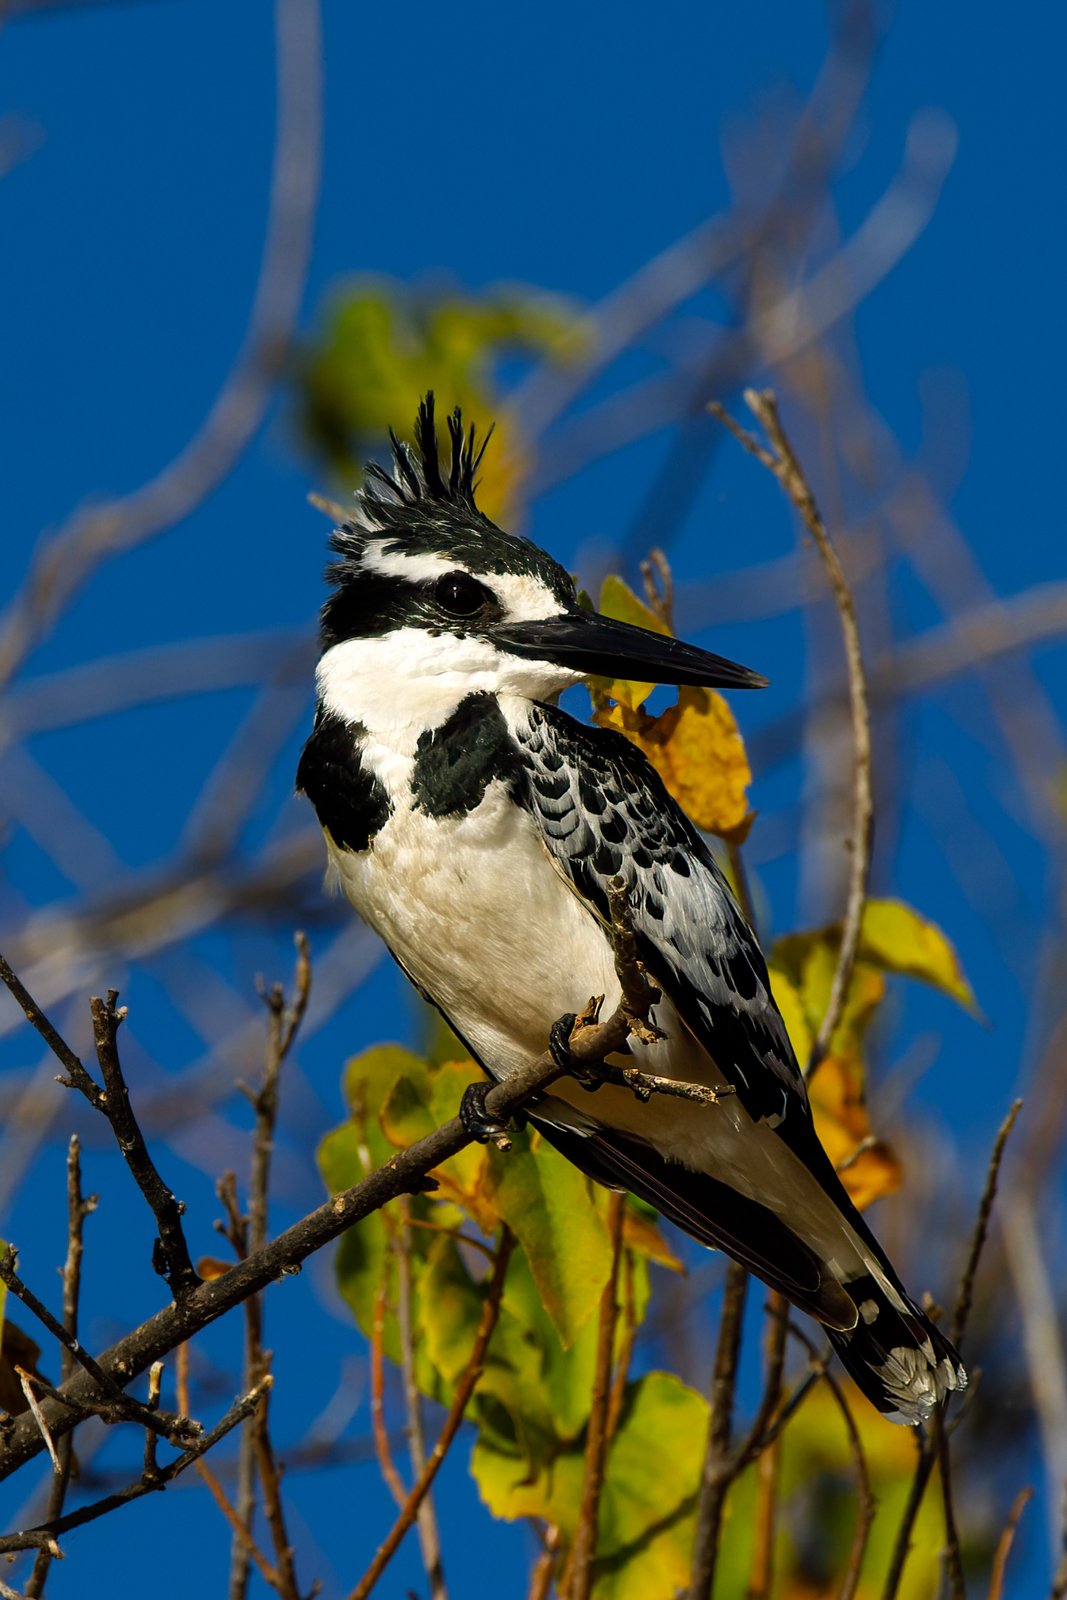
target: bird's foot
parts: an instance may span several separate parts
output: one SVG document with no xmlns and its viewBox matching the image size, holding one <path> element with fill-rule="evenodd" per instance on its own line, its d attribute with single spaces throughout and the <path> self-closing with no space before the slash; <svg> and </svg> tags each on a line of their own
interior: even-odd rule
<svg viewBox="0 0 1067 1600">
<path fill-rule="evenodd" d="M 459 1117 L 467 1133 L 476 1141 L 483 1144 L 492 1143 L 498 1149 L 505 1152 L 513 1148 L 508 1129 L 517 1129 L 524 1125 L 524 1119 L 514 1116 L 508 1124 L 489 1114 L 486 1108 L 486 1097 L 494 1085 L 487 1083 L 473 1083 L 464 1090 L 459 1107 Z"/>
<path fill-rule="evenodd" d="M 549 1050 L 555 1063 L 583 1088 L 590 1092 L 598 1091 L 604 1080 L 603 1075 L 579 1060 L 570 1050 L 570 1039 L 578 1019 L 572 1012 L 563 1015 L 553 1023 L 549 1033 Z"/>
</svg>

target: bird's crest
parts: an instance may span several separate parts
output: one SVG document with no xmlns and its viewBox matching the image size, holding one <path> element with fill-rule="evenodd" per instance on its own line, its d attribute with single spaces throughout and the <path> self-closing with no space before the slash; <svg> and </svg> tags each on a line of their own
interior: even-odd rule
<svg viewBox="0 0 1067 1600">
<path fill-rule="evenodd" d="M 479 442 L 474 424 L 465 432 L 460 406 L 456 406 L 446 420 L 451 446 L 447 477 L 442 469 L 432 390 L 420 402 L 414 428 L 414 450 L 391 429 L 389 435 L 392 451 L 392 472 L 375 462 L 367 465 L 364 484 L 357 496 L 357 523 L 371 532 L 389 526 L 392 519 L 382 512 L 400 506 L 411 508 L 418 505 L 431 514 L 440 507 L 480 515 L 475 498 L 478 470 L 494 430 L 492 423 Z"/>
</svg>

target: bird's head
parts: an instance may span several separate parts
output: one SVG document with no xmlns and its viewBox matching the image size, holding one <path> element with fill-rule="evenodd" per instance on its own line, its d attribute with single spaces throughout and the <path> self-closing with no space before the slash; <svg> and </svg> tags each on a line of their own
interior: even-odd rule
<svg viewBox="0 0 1067 1600">
<path fill-rule="evenodd" d="M 581 607 L 573 579 L 551 556 L 528 540 L 507 534 L 476 508 L 474 480 L 490 434 L 478 444 L 473 428 L 466 434 L 458 408 L 447 418 L 452 452 L 446 471 L 439 457 L 432 393 L 418 407 L 414 450 L 392 435 L 393 471 L 370 465 L 351 520 L 334 532 L 330 545 L 338 558 L 326 570 L 331 593 L 323 608 L 319 692 L 335 712 L 361 721 L 367 695 L 409 703 L 413 717 L 428 714 L 434 706 L 478 690 L 547 700 L 591 674 L 669 684 L 743 688 L 763 686 L 766 680 L 748 669 L 674 639 L 593 613 Z"/>
</svg>

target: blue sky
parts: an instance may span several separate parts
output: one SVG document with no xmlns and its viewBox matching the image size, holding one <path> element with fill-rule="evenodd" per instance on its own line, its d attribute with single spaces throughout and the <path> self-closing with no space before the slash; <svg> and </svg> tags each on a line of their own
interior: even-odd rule
<svg viewBox="0 0 1067 1600">
<path fill-rule="evenodd" d="M 5 293 L 0 298 L 0 504 L 4 505 L 4 599 L 16 588 L 37 536 L 87 499 L 132 488 L 167 461 L 194 429 L 237 352 L 263 243 L 274 110 L 271 8 L 247 0 L 73 6 L 11 22 L 0 36 L 0 106 L 29 152 L 0 182 Z M 793 103 L 808 91 L 827 47 L 823 7 L 639 6 L 355 6 L 325 5 L 325 175 L 303 327 L 339 279 L 367 270 L 417 282 L 432 274 L 473 288 L 513 279 L 593 302 L 730 198 L 721 141 L 758 107 Z M 932 222 L 856 315 L 857 356 L 871 398 L 906 449 L 949 464 L 951 511 L 994 591 L 1006 595 L 1063 575 L 1058 316 L 1067 265 L 1059 180 L 1062 23 L 1013 23 L 993 7 L 897 5 L 834 190 L 842 232 L 854 231 L 896 173 L 913 117 L 934 110 L 959 143 Z M 986 1031 L 920 992 L 899 995 L 892 1047 L 899 1058 L 916 1037 L 941 1039 L 941 1058 L 916 1091 L 930 1112 L 962 1128 L 973 1189 L 1022 1061 L 1027 974 L 1050 893 L 1044 859 L 1028 832 L 1018 787 L 970 701 L 949 690 L 903 714 L 927 813 L 910 813 L 879 863 L 877 887 L 911 900 L 954 936 L 990 1024 Z M 27 668 L 45 674 L 101 654 L 200 635 L 308 625 L 319 602 L 324 522 L 304 501 L 317 476 L 295 450 L 289 407 L 280 401 L 232 477 L 181 526 L 118 561 L 81 595 Z M 40 737 L 33 753 L 129 865 L 151 865 L 172 848 L 207 767 L 221 753 L 246 701 L 237 691 L 124 715 L 104 761 L 91 727 Z M 314 1089 L 295 1110 L 281 1180 L 283 1218 L 318 1197 L 309 1148 L 339 1112 L 339 1065 L 358 1042 L 412 1033 L 417 1024 L 393 972 L 380 967 L 364 992 L 309 1042 L 302 1064 Z M 694 581 L 784 555 L 794 536 L 770 484 L 726 445 L 674 549 L 679 579 Z M 657 435 L 552 490 L 533 507 L 531 531 L 568 563 L 619 544 L 668 447 Z M 271 1335 L 281 1358 L 302 1352 L 311 1303 L 321 1360 L 295 1362 L 295 1389 L 277 1402 L 282 1432 L 321 1410 L 352 1331 L 331 1312 L 328 1265 L 322 1261 L 270 1297 Z M 293 1498 L 322 1547 L 305 1570 L 334 1572 L 327 1594 L 352 1585 L 367 1542 L 350 1533 L 353 1497 L 366 1530 L 384 1525 L 388 1502 L 371 1469 L 293 1479 Z M 934 824 L 946 768 L 996 841 L 1015 949 L 968 902 Z M 125 1514 L 122 1551 L 103 1562 L 111 1525 L 79 1534 L 49 1587 L 57 1596 L 114 1593 L 169 1535 L 171 1508 L 159 1498 Z M 741 709 L 747 729 L 769 724 L 794 706 L 802 626 L 790 616 L 717 628 L 714 647 L 769 673 L 776 687 Z M 46 1150 L 4 1224 L 46 1280 L 59 1250 L 58 1146 Z M 88 1306 L 97 1342 L 155 1304 L 117 1203 L 93 1225 L 101 1260 L 114 1250 L 130 1276 Z M 514 1537 L 473 1516 L 459 1458 L 447 1468 L 445 1557 L 460 1584 Z M 187 1067 L 202 1045 L 144 973 L 134 977 L 135 1033 L 166 1072 Z M 17 828 L 8 842 L 9 911 L 68 898 L 72 882 Z M 759 886 L 779 931 L 805 912 L 795 861 L 768 861 Z M 289 958 L 281 940 L 215 952 L 246 993 L 256 966 L 280 974 Z M 899 631 L 933 625 L 937 609 L 904 572 L 891 595 Z M 219 1572 L 227 1539 L 220 1520 L 196 1515 L 198 1567 Z M 1043 647 L 1036 668 L 1045 690 L 1062 706 L 1067 673 L 1063 647 Z M 769 812 L 797 781 L 789 771 L 757 780 L 755 803 Z M 193 1162 L 185 1173 L 188 1199 L 213 1216 L 209 1179 Z M 1025 1556 L 1037 1576 L 1047 1561 L 1039 1516 L 1026 1528 Z M 163 1570 L 152 1580 L 161 1598 L 186 1592 L 187 1575 Z M 108 1192 L 122 1181 L 97 1149 L 90 1182 Z M 25 1039 L 6 1043 L 8 1065 L 37 1062 Z M 397 1563 L 394 1594 L 419 1573 L 412 1551 Z M 277 805 L 288 781 L 281 768 L 268 780 Z"/>
</svg>

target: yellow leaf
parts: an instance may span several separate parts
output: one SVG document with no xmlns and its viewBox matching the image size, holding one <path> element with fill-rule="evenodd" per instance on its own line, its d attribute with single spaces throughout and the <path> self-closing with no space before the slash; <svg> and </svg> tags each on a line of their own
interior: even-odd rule
<svg viewBox="0 0 1067 1600">
<path fill-rule="evenodd" d="M 660 617 L 638 598 L 621 577 L 610 573 L 604 580 L 601 591 L 599 607 L 600 613 L 611 619 L 647 629 L 662 636 L 670 636 L 670 630 Z M 608 696 L 635 713 L 656 686 L 652 683 L 594 677 L 588 680 L 595 695 Z"/>
<path fill-rule="evenodd" d="M 866 1069 L 863 1052 L 865 1035 L 887 989 L 881 972 L 863 960 L 854 969 L 842 1017 L 830 1041 L 830 1050 L 810 1081 L 809 1093 L 816 1129 L 826 1151 L 854 1203 L 861 1209 L 880 1197 L 898 1190 L 902 1176 L 899 1161 L 890 1146 L 872 1134 L 865 1101 Z M 781 939 L 774 950 L 779 964 L 770 966 L 772 990 L 799 1061 L 805 1063 L 826 1008 L 837 958 L 836 947 L 823 933 Z"/>
<path fill-rule="evenodd" d="M 809 1021 L 802 997 L 793 981 L 785 972 L 771 964 L 768 969 L 772 994 L 783 1021 L 798 1062 L 805 1064 L 809 1057 L 814 1039 L 814 1033 Z"/>
<path fill-rule="evenodd" d="M 895 900 L 870 900 L 865 904 L 861 932 L 860 954 L 875 965 L 928 983 L 956 1000 L 967 1009 L 977 1014 L 979 1010 L 973 991 L 963 971 L 956 950 L 941 930 L 906 904 Z"/>
<path fill-rule="evenodd" d="M 820 1139 L 854 1204 L 861 1210 L 877 1199 L 894 1192 L 900 1187 L 902 1175 L 899 1161 L 889 1145 L 872 1135 L 864 1095 L 864 1069 L 861 1059 L 846 1060 L 830 1055 L 823 1060 L 812 1080 L 809 1093 L 816 1129 Z"/>
<path fill-rule="evenodd" d="M 648 1214 L 643 1208 L 639 1210 L 634 1199 L 630 1197 L 623 1215 L 623 1241 L 627 1248 L 657 1265 L 663 1266 L 674 1272 L 684 1275 L 686 1270 L 684 1264 L 672 1250 L 652 1215 Z"/>
<path fill-rule="evenodd" d="M 754 816 L 747 806 L 747 787 L 752 777 L 745 749 L 734 716 L 725 700 L 713 689 L 681 688 L 677 704 L 655 718 L 620 704 L 597 712 L 594 720 L 601 726 L 619 730 L 647 756 L 668 789 L 697 827 L 739 845 L 745 840 Z"/>
</svg>

